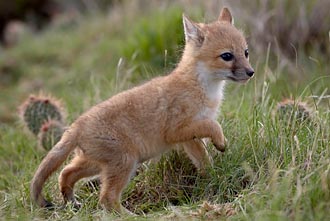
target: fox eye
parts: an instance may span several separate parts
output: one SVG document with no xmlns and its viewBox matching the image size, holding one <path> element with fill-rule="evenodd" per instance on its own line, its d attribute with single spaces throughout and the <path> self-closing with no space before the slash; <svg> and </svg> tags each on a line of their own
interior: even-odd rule
<svg viewBox="0 0 330 221">
<path fill-rule="evenodd" d="M 245 57 L 248 58 L 249 54 L 249 52 L 247 48 L 244 53 L 245 53 Z"/>
<path fill-rule="evenodd" d="M 225 61 L 232 61 L 234 59 L 234 55 L 233 54 L 229 52 L 226 52 L 220 55 L 220 57 Z"/>
</svg>

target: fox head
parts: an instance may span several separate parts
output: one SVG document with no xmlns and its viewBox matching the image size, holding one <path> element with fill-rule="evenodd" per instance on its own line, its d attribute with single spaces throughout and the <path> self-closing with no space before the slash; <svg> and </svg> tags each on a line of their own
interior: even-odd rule
<svg viewBox="0 0 330 221">
<path fill-rule="evenodd" d="M 209 24 L 197 23 L 193 22 L 183 15 L 183 20 L 186 44 L 183 60 L 187 57 L 189 57 L 189 63 L 195 63 L 198 72 L 202 72 L 210 78 L 216 80 L 229 80 L 237 82 L 246 82 L 254 75 L 254 71 L 249 62 L 249 52 L 247 43 L 241 31 L 235 28 L 233 24 L 233 18 L 228 8 L 223 8 L 220 13 L 218 20 Z"/>
</svg>

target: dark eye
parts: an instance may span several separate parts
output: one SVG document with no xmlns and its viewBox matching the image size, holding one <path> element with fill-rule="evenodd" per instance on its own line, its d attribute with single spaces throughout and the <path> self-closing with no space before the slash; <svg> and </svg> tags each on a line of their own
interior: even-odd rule
<svg viewBox="0 0 330 221">
<path fill-rule="evenodd" d="M 234 59 L 234 55 L 232 53 L 226 52 L 220 55 L 220 57 L 225 61 L 232 61 Z"/>
<path fill-rule="evenodd" d="M 245 51 L 245 57 L 248 58 L 249 54 L 249 52 L 247 48 Z"/>
</svg>

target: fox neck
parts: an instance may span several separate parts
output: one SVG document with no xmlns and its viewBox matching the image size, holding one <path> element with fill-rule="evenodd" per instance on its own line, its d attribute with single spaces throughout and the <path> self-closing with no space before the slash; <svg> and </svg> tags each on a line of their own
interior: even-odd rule
<svg viewBox="0 0 330 221">
<path fill-rule="evenodd" d="M 211 102 L 217 106 L 219 105 L 223 98 L 223 92 L 225 85 L 225 81 L 223 80 L 214 78 L 212 74 L 204 62 L 198 60 L 194 54 L 192 54 L 194 50 L 189 50 L 190 48 L 186 46 L 184 53 L 180 62 L 177 68 L 179 72 L 185 75 L 189 78 L 192 78 L 197 81 L 198 85 L 200 86 L 203 91 L 206 98 L 209 102 Z"/>
<path fill-rule="evenodd" d="M 207 68 L 205 64 L 202 62 L 197 62 L 196 67 L 196 73 L 197 79 L 204 92 L 206 97 L 210 102 L 215 103 L 219 105 L 223 98 L 223 92 L 225 85 L 225 81 L 223 80 L 215 79 Z"/>
</svg>

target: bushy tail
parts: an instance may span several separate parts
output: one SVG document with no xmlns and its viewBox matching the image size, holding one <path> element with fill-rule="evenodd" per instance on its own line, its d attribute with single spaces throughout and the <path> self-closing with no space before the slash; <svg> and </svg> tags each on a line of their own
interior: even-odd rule
<svg viewBox="0 0 330 221">
<path fill-rule="evenodd" d="M 52 207 L 53 204 L 45 200 L 42 194 L 42 189 L 44 184 L 48 178 L 66 159 L 71 152 L 75 149 L 76 145 L 70 142 L 66 142 L 63 137 L 50 151 L 47 155 L 42 161 L 37 170 L 32 180 L 31 185 L 31 197 L 33 201 L 37 203 L 40 207 Z"/>
</svg>

